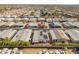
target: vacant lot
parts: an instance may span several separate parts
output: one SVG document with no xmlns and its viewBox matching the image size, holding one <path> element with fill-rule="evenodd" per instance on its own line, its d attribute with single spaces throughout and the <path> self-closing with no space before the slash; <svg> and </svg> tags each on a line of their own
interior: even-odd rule
<svg viewBox="0 0 79 59">
<path fill-rule="evenodd" d="M 43 48 L 24 48 L 23 50 L 24 54 L 38 54 L 39 51 L 42 50 L 50 51 L 61 50 L 65 51 L 65 54 L 74 54 L 74 52 L 72 52 L 72 49 L 65 49 L 67 50 L 61 49 L 55 49 L 49 48 L 51 49 Z"/>
</svg>

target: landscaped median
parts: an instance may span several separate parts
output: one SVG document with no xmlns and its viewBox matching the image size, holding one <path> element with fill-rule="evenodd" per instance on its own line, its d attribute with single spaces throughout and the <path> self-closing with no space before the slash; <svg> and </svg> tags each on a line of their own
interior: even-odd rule
<svg viewBox="0 0 79 59">
<path fill-rule="evenodd" d="M 11 41 L 11 39 L 3 39 L 1 40 L 0 41 L 0 47 L 26 47 L 30 45 L 30 42 L 20 41 L 22 40 L 16 41 Z"/>
<path fill-rule="evenodd" d="M 51 44 L 54 46 L 79 46 L 79 42 L 73 43 L 66 43 L 56 42 Z"/>
</svg>

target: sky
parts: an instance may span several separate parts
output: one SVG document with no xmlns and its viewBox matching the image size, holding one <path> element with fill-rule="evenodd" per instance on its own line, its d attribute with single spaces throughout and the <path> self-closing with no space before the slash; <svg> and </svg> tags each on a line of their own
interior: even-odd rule
<svg viewBox="0 0 79 59">
<path fill-rule="evenodd" d="M 0 4 L 79 4 L 79 1 L 78 3 L 79 0 L 4 0 L 0 0 Z"/>
</svg>

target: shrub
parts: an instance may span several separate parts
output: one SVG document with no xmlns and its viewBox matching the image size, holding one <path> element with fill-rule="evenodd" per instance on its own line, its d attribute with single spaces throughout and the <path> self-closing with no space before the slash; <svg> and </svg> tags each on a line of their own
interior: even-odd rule
<svg viewBox="0 0 79 59">
<path fill-rule="evenodd" d="M 11 41 L 11 39 L 5 38 L 7 39 L 0 40 L 0 47 L 25 47 L 30 45 L 30 42 L 20 41 L 22 40 L 15 41 Z"/>
<path fill-rule="evenodd" d="M 63 43 L 59 42 L 55 42 L 51 44 L 54 46 L 79 46 L 79 43 Z"/>
</svg>

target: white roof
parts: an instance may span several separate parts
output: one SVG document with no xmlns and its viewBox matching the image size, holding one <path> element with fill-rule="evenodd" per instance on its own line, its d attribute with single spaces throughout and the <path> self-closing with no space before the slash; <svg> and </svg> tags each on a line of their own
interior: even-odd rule
<svg viewBox="0 0 79 59">
<path fill-rule="evenodd" d="M 77 21 L 77 18 L 64 18 L 68 21 Z"/>
<path fill-rule="evenodd" d="M 43 35 L 40 35 L 40 31 L 43 31 L 41 30 L 35 30 L 34 33 L 33 38 L 33 42 L 45 41 L 49 40 L 48 33 L 47 32 L 43 32 Z M 44 38 L 44 35 L 48 36 L 46 37 L 48 38 Z"/>
<path fill-rule="evenodd" d="M 45 18 L 38 18 L 38 20 L 45 20 Z"/>
<path fill-rule="evenodd" d="M 5 37 L 11 38 L 14 34 L 15 32 L 16 34 L 16 30 L 8 29 L 10 30 L 5 30 L 0 33 L 0 38 L 7 38 Z"/>
<path fill-rule="evenodd" d="M 79 41 L 79 31 L 74 29 L 69 29 L 71 30 L 66 30 L 66 31 L 74 41 Z"/>
<path fill-rule="evenodd" d="M 25 30 L 25 31 L 20 39 L 20 40 L 29 41 L 30 39 L 31 34 L 32 30 Z"/>
<path fill-rule="evenodd" d="M 36 18 L 31 18 L 28 20 L 32 21 L 36 21 L 38 19 Z"/>
<path fill-rule="evenodd" d="M 0 22 L 0 26 L 4 25 L 6 22 Z"/>
<path fill-rule="evenodd" d="M 61 39 L 65 40 L 69 40 L 68 36 L 65 34 L 63 30 L 53 29 L 55 30 L 50 30 L 50 33 L 52 37 L 52 40 Z M 61 36 L 61 34 L 62 34 L 62 35 Z"/>
<path fill-rule="evenodd" d="M 50 30 L 51 36 L 52 36 L 52 40 L 58 39 L 57 38 L 53 30 Z"/>
<path fill-rule="evenodd" d="M 19 30 L 17 34 L 14 36 L 12 40 L 15 41 L 20 40 L 25 41 L 29 41 L 30 39 L 31 34 L 32 30 L 26 29 L 22 29 L 24 30 Z"/>
<path fill-rule="evenodd" d="M 78 27 L 79 27 L 79 22 L 74 22 L 73 24 Z"/>
<path fill-rule="evenodd" d="M 53 22 L 55 26 L 63 26 L 58 22 Z"/>
<path fill-rule="evenodd" d="M 62 23 L 66 26 L 70 26 L 68 22 L 64 22 Z"/>
<path fill-rule="evenodd" d="M 63 30 L 58 30 L 60 34 L 60 36 L 64 39 L 65 39 L 69 40 L 68 36 L 65 34 Z"/>
<path fill-rule="evenodd" d="M 54 18 L 51 20 L 56 21 L 60 21 L 62 19 L 60 18 Z"/>
<path fill-rule="evenodd" d="M 11 21 L 15 20 L 13 19 L 15 18 L 6 18 L 6 20 Z"/>
<path fill-rule="evenodd" d="M 36 23 L 31 23 L 33 22 L 29 23 L 29 26 L 38 26 L 38 24 Z"/>
<path fill-rule="evenodd" d="M 23 22 L 18 22 L 14 25 L 22 26 L 26 26 L 25 25 Z"/>
<path fill-rule="evenodd" d="M 6 22 L 5 25 L 11 26 L 15 24 L 14 22 Z"/>
</svg>

